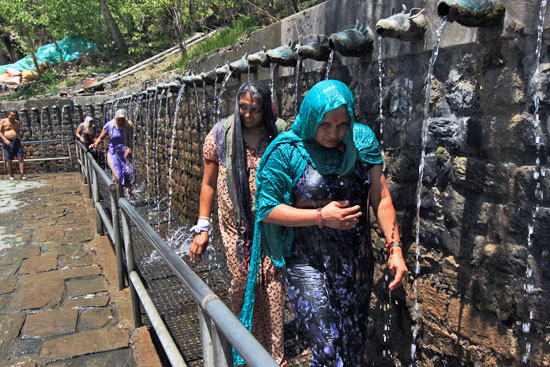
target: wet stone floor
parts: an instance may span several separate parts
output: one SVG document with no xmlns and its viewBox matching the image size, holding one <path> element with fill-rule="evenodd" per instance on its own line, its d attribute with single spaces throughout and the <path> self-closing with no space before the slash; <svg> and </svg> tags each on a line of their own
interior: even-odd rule
<svg viewBox="0 0 550 367">
<path fill-rule="evenodd" d="M 9 181 L 6 176 L 0 176 L 0 366 L 32 366 L 65 367 L 90 366 L 104 367 L 133 366 L 161 366 L 146 328 L 134 330 L 128 289 L 119 291 L 114 257 L 110 244 L 105 236 L 95 236 L 95 214 L 79 173 L 59 173 L 55 174 L 30 174 L 27 181 Z"/>
<path fill-rule="evenodd" d="M 9 181 L 6 176 L 0 176 L 0 366 L 61 367 L 93 366 L 98 367 L 170 366 L 160 350 L 158 355 L 152 342 L 157 339 L 147 331 L 152 329 L 144 313 L 145 327 L 134 330 L 128 287 L 119 292 L 115 256 L 107 236 L 96 235 L 95 212 L 80 173 L 30 175 L 27 181 Z M 137 255 L 141 252 L 138 268 L 151 295 L 189 367 L 203 366 L 196 306 L 173 274 L 148 245 L 135 238 Z M 288 359 L 288 367 L 309 365 L 310 353 L 299 340 L 297 327 L 289 306 L 285 316 L 285 353 Z M 199 276 L 223 299 L 229 284 L 224 258 L 216 258 L 211 265 L 192 266 Z M 178 248 L 174 248 L 185 261 L 187 255 Z M 162 223 L 164 219 L 152 217 L 151 223 Z"/>
</svg>

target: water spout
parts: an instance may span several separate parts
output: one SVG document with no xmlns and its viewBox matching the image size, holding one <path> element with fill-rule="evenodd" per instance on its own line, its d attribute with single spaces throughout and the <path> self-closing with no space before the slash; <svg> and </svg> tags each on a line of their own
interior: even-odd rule
<svg viewBox="0 0 550 367">
<path fill-rule="evenodd" d="M 214 71 L 216 70 L 212 70 L 207 72 L 202 72 L 200 75 L 204 83 L 208 85 L 212 85 L 216 83 L 218 76 L 218 74 Z"/>
<path fill-rule="evenodd" d="M 379 20 L 376 24 L 376 32 L 379 36 L 384 37 L 394 38 L 406 41 L 414 41 L 422 38 L 427 28 L 427 22 L 424 13 L 425 9 L 417 8 L 413 8 L 407 13 L 406 5 L 403 5 L 403 12 L 401 13 L 395 14 L 387 18 Z"/>
<path fill-rule="evenodd" d="M 330 48 L 337 51 L 343 56 L 358 57 L 369 54 L 372 51 L 374 39 L 371 30 L 364 24 L 360 24 L 357 20 L 355 27 L 333 34 L 329 38 L 329 44 Z"/>
<path fill-rule="evenodd" d="M 231 71 L 241 73 L 247 73 L 250 68 L 251 73 L 257 71 L 257 65 L 250 65 L 248 61 L 247 60 L 247 54 L 245 53 L 243 57 L 240 59 L 236 61 L 229 63 L 229 67 Z"/>
<path fill-rule="evenodd" d="M 319 61 L 327 61 L 330 53 L 329 40 L 326 35 L 318 35 L 310 40 L 307 44 L 298 46 L 297 52 L 300 58 L 305 59 L 313 59 Z"/>
<path fill-rule="evenodd" d="M 270 62 L 265 51 L 265 47 L 261 50 L 253 54 L 248 55 L 246 58 L 250 65 L 259 65 L 263 67 L 269 67 L 270 63 Z"/>
<path fill-rule="evenodd" d="M 296 64 L 298 56 L 297 49 L 297 42 L 290 41 L 284 45 L 278 47 L 274 49 L 271 49 L 266 52 L 268 58 L 270 62 L 284 66 L 294 67 Z"/>
<path fill-rule="evenodd" d="M 493 26 L 499 24 L 503 20 L 506 8 L 505 4 L 496 0 L 440 0 L 437 5 L 437 9 L 440 16 L 446 16 L 449 22 L 454 22 L 455 21 L 464 26 L 471 27 Z"/>
</svg>

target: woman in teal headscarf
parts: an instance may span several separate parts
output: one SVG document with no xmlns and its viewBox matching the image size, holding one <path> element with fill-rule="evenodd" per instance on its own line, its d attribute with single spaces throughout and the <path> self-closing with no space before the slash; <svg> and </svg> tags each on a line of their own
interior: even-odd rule
<svg viewBox="0 0 550 367">
<path fill-rule="evenodd" d="M 268 147 L 258 168 L 256 202 L 256 226 L 245 303 L 239 319 L 249 328 L 253 310 L 255 286 L 263 234 L 265 251 L 277 266 L 286 265 L 287 292 L 312 350 L 312 366 L 362 366 L 366 326 L 372 282 L 373 262 L 368 215 L 371 204 L 387 242 L 389 271 L 395 277 L 390 284 L 390 290 L 402 286 L 407 269 L 403 259 L 394 208 L 382 169 L 382 159 L 378 143 L 371 129 L 365 125 L 353 123 L 353 95 L 345 83 L 327 79 L 315 85 L 307 94 L 301 106 L 300 112 L 290 131 L 280 134 Z"/>
</svg>

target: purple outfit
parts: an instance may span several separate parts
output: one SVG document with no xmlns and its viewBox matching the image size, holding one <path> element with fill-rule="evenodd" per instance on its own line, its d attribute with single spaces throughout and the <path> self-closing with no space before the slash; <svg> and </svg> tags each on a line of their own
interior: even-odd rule
<svg viewBox="0 0 550 367">
<path fill-rule="evenodd" d="M 124 134 L 126 129 L 120 129 L 116 128 L 116 123 L 114 119 L 104 124 L 103 129 L 109 134 L 108 157 L 109 166 L 116 173 L 120 180 L 120 184 L 126 187 L 130 187 L 130 182 L 125 155 L 126 147 Z"/>
</svg>

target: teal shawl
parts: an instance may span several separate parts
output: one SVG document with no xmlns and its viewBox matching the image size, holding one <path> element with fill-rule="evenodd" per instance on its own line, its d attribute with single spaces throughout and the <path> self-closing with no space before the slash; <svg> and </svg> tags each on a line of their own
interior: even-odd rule
<svg viewBox="0 0 550 367">
<path fill-rule="evenodd" d="M 281 133 L 268 147 L 262 158 L 258 169 L 256 181 L 257 188 L 255 206 L 256 217 L 248 280 L 244 303 L 239 320 L 251 331 L 252 319 L 255 296 L 254 292 L 260 262 L 262 235 L 264 239 L 264 250 L 276 266 L 281 267 L 285 265 L 284 257 L 290 255 L 294 235 L 292 228 L 262 222 L 272 209 L 281 204 L 293 205 L 292 190 L 308 164 L 312 165 L 321 175 L 332 174 L 347 175 L 353 170 L 357 159 L 373 164 L 383 164 L 378 142 L 373 132 L 368 126 L 354 123 L 353 116 L 354 101 L 351 91 L 344 83 L 334 80 L 325 80 L 315 85 L 306 95 L 300 108 L 300 112 L 292 126 L 291 131 Z M 325 113 L 346 104 L 349 113 L 351 126 L 343 138 L 344 150 L 337 148 L 325 148 L 314 142 L 316 131 Z"/>
</svg>

